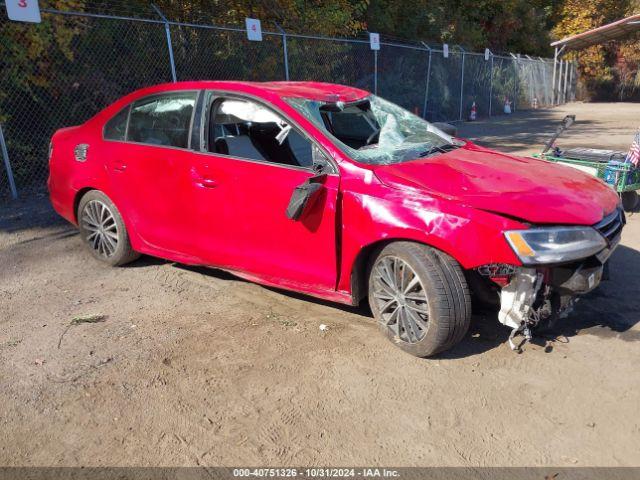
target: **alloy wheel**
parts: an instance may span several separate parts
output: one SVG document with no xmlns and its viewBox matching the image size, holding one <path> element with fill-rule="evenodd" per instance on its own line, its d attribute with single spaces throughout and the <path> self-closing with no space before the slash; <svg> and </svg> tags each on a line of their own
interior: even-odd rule
<svg viewBox="0 0 640 480">
<path fill-rule="evenodd" d="M 428 303 L 425 289 L 416 273 L 406 261 L 394 256 L 386 256 L 379 259 L 374 266 L 372 272 L 373 299 L 379 316 L 378 320 L 396 336 L 407 343 L 417 343 L 425 337 L 428 323 Z"/>
<path fill-rule="evenodd" d="M 111 257 L 116 251 L 119 240 L 119 234 L 117 224 L 114 215 L 106 204 L 98 200 L 91 200 L 85 206 L 82 212 L 81 221 L 81 226 L 86 232 L 85 240 L 91 249 L 92 249 L 100 256 L 107 258 Z"/>
</svg>

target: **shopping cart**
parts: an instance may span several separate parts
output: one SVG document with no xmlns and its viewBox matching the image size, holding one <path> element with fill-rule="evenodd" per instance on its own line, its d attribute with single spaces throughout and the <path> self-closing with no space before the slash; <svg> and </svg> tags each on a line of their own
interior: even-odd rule
<svg viewBox="0 0 640 480">
<path fill-rule="evenodd" d="M 565 117 L 561 124 L 540 154 L 533 155 L 534 157 L 563 164 L 590 174 L 599 178 L 609 185 L 620 195 L 624 210 L 629 211 L 635 210 L 640 202 L 639 196 L 637 191 L 640 190 L 640 169 L 626 161 L 626 152 L 599 149 L 581 148 L 561 149 L 555 146 L 555 142 L 560 135 L 575 122 L 575 115 L 570 115 Z"/>
</svg>

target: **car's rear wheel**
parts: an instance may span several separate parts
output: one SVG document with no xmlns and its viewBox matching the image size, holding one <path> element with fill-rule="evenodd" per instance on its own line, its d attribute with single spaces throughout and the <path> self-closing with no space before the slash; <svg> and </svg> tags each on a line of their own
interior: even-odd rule
<svg viewBox="0 0 640 480">
<path fill-rule="evenodd" d="M 119 212 L 111 200 L 103 193 L 95 189 L 85 194 L 79 202 L 77 215 L 81 238 L 95 258 L 114 266 L 120 266 L 137 259 L 140 255 L 132 249 L 125 225 Z"/>
<path fill-rule="evenodd" d="M 388 338 L 403 350 L 415 356 L 424 357 L 430 356 L 448 349 L 461 340 L 468 330 L 471 314 L 471 300 L 468 286 L 460 266 L 454 259 L 440 251 L 418 243 L 400 241 L 389 244 L 381 250 L 370 266 L 369 281 L 369 301 L 372 311 L 382 330 Z"/>
</svg>

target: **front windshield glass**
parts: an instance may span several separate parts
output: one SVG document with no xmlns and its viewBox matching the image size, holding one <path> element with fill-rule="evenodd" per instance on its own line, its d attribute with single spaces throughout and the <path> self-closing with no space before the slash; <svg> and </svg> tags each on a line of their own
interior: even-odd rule
<svg viewBox="0 0 640 480">
<path fill-rule="evenodd" d="M 340 149 L 356 161 L 368 164 L 393 164 L 445 152 L 462 144 L 426 121 L 404 109 L 375 95 L 363 99 L 352 103 L 334 102 L 325 102 L 299 98 L 287 98 L 286 101 L 328 134 Z"/>
</svg>

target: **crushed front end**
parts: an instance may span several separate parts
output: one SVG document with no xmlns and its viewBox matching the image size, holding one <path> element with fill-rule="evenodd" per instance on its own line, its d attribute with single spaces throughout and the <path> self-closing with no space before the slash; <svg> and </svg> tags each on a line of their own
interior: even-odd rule
<svg viewBox="0 0 640 480">
<path fill-rule="evenodd" d="M 522 262 L 523 266 L 501 265 L 485 265 L 476 269 L 477 275 L 491 281 L 494 291 L 499 291 L 500 307 L 498 317 L 500 322 L 512 329 L 509 342 L 512 349 L 518 349 L 512 339 L 521 332 L 526 339 L 530 339 L 532 330 L 542 324 L 550 324 L 568 315 L 579 296 L 595 289 L 606 274 L 605 264 L 619 242 L 625 219 L 622 209 L 617 209 L 597 224 L 590 227 L 533 227 L 527 230 L 506 232 L 505 236 Z"/>
</svg>

